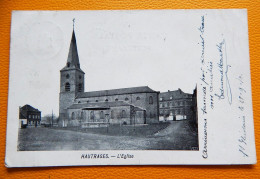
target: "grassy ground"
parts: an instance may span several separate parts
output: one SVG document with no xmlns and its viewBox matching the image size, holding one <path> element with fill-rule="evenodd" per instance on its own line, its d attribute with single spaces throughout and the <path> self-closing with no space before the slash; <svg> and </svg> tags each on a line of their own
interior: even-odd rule
<svg viewBox="0 0 260 179">
<path fill-rule="evenodd" d="M 139 126 L 110 126 L 109 128 L 89 129 L 79 130 L 75 128 L 62 129 L 56 128 L 28 128 L 19 130 L 18 145 L 18 150 L 23 151 L 38 151 L 69 150 L 191 150 L 192 147 L 198 147 L 198 138 L 196 130 L 190 123 L 189 121 L 175 121 L 169 124 L 159 124 Z"/>
</svg>

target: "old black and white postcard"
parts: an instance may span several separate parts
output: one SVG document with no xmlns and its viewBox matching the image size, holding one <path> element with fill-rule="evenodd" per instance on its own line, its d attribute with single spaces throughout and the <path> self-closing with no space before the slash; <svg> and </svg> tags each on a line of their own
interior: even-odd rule
<svg viewBox="0 0 260 179">
<path fill-rule="evenodd" d="M 188 164 L 254 164 L 256 160 L 251 92 L 247 15 L 247 11 L 242 9 L 231 10 L 157 10 L 101 11 L 14 11 L 12 15 L 10 57 L 10 66 L 6 154 L 6 167 L 12 167 L 87 165 L 103 165 Z"/>
</svg>

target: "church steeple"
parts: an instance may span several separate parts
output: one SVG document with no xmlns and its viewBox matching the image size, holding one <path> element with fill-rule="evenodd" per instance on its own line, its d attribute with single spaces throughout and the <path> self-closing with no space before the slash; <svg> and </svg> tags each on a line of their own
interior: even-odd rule
<svg viewBox="0 0 260 179">
<path fill-rule="evenodd" d="M 80 68 L 79 58 L 77 48 L 76 38 L 74 28 L 74 23 L 75 19 L 73 19 L 73 29 L 68 56 L 67 59 L 67 63 L 65 67 L 61 70 L 60 71 L 60 86 L 59 111 L 60 119 L 64 120 L 67 118 L 66 114 L 67 108 L 73 104 L 75 99 L 78 94 L 84 92 L 84 88 L 85 84 L 84 80 L 85 78 L 85 74 Z"/>
<path fill-rule="evenodd" d="M 70 68 L 70 67 L 73 68 L 73 67 L 76 68 L 80 68 L 80 66 L 78 54 L 77 47 L 76 39 L 75 35 L 74 28 L 73 29 L 72 36 L 70 44 L 69 52 L 67 60 L 67 67 Z"/>
</svg>

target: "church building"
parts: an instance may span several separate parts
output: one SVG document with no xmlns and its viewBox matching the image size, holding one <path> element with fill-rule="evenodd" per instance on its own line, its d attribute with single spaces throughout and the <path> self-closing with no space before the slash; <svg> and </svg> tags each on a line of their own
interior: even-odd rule
<svg viewBox="0 0 260 179">
<path fill-rule="evenodd" d="M 85 92 L 85 74 L 81 69 L 78 54 L 75 33 L 73 29 L 67 62 L 64 68 L 60 70 L 60 84 L 59 107 L 59 125 L 63 127 L 72 126 L 90 127 L 97 126 L 103 126 L 109 124 L 132 125 L 140 124 L 159 123 L 159 108 L 158 104 L 159 98 L 159 92 L 153 90 L 147 86 L 106 90 Z"/>
</svg>

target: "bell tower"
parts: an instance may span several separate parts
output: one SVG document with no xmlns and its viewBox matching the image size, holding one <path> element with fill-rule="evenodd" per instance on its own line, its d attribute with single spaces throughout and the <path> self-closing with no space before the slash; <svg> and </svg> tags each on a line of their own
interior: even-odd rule
<svg viewBox="0 0 260 179">
<path fill-rule="evenodd" d="M 62 122 L 63 120 L 63 127 L 66 127 L 65 120 L 69 118 L 66 116 L 67 112 L 67 108 L 73 104 L 76 97 L 78 93 L 80 93 L 84 92 L 84 77 L 85 73 L 80 69 L 80 65 L 79 60 L 77 48 L 76 38 L 74 29 L 74 25 L 75 19 L 73 19 L 73 30 L 70 45 L 67 61 L 66 66 L 60 70 L 60 85 L 59 106 L 59 117 Z"/>
</svg>

